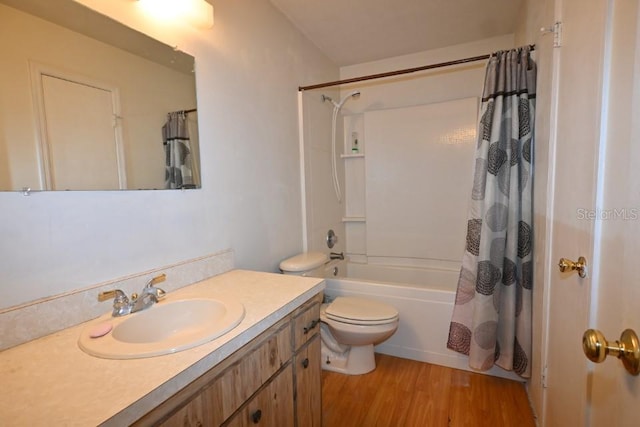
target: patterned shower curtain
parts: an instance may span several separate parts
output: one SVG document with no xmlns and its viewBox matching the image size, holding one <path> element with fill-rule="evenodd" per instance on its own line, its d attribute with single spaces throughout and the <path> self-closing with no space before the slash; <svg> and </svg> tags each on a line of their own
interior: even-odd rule
<svg viewBox="0 0 640 427">
<path fill-rule="evenodd" d="M 166 157 L 165 189 L 176 189 L 195 188 L 192 173 L 193 167 L 192 153 L 191 149 L 185 111 L 169 112 L 166 123 L 162 126 L 163 141 Z"/>
<path fill-rule="evenodd" d="M 480 370 L 487 370 L 495 364 L 507 370 L 512 370 L 522 377 L 530 377 L 531 366 L 532 266 L 532 192 L 533 168 L 532 163 L 536 73 L 536 65 L 530 57 L 531 46 L 501 52 L 491 55 L 487 68 L 479 125 L 474 178 L 467 225 L 466 248 L 463 258 L 447 346 L 451 349 L 469 356 L 469 367 Z"/>
</svg>

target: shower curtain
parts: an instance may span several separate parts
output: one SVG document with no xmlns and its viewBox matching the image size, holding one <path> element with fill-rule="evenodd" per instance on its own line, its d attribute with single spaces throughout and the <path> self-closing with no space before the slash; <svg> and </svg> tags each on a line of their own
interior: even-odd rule
<svg viewBox="0 0 640 427">
<path fill-rule="evenodd" d="M 192 172 L 193 168 L 192 152 L 191 149 L 185 111 L 169 112 L 166 123 L 162 126 L 163 141 L 166 157 L 165 189 L 176 189 L 195 188 Z"/>
<path fill-rule="evenodd" d="M 480 370 L 487 370 L 495 364 L 507 370 L 512 370 L 522 377 L 530 377 L 531 365 L 532 266 L 532 191 L 533 169 L 532 165 L 536 72 L 536 65 L 530 57 L 531 46 L 494 53 L 488 61 L 478 131 L 478 138 L 475 161 L 475 171 L 467 224 L 466 249 L 463 258 L 447 346 L 451 349 L 469 356 L 469 367 Z"/>
</svg>

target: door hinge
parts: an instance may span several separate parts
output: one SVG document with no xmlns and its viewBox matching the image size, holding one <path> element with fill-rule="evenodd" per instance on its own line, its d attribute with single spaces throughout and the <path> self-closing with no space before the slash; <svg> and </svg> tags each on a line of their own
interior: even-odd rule
<svg viewBox="0 0 640 427">
<path fill-rule="evenodd" d="M 113 114 L 112 117 L 112 124 L 113 128 L 117 128 L 119 126 L 120 122 L 121 119 L 122 121 L 122 117 L 116 114 Z"/>
<path fill-rule="evenodd" d="M 541 378 L 541 383 L 543 388 L 547 388 L 547 383 L 548 367 L 545 365 L 543 368 Z"/>
<path fill-rule="evenodd" d="M 554 48 L 561 47 L 562 45 L 562 22 L 557 20 L 552 26 L 548 27 L 541 27 L 540 31 L 542 35 L 553 34 L 553 44 Z"/>
</svg>

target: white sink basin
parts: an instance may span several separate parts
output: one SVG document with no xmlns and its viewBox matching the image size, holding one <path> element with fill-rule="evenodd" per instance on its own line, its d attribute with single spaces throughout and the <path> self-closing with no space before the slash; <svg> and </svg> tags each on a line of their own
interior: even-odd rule
<svg viewBox="0 0 640 427">
<path fill-rule="evenodd" d="M 170 300 L 168 298 L 145 310 L 121 317 L 113 317 L 109 313 L 91 322 L 82 330 L 78 343 L 79 347 L 88 354 L 99 357 L 113 359 L 125 359 L 142 358 L 172 353 L 192 348 L 212 340 L 228 332 L 241 322 L 245 313 L 243 305 L 236 301 L 228 299 L 222 300 L 207 298 L 201 298 Z M 102 336 L 92 338 L 105 332 Z"/>
</svg>

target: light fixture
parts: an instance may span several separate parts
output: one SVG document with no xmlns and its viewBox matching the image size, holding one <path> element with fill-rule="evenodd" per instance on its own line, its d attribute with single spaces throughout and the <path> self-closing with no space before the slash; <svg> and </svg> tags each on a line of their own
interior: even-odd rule
<svg viewBox="0 0 640 427">
<path fill-rule="evenodd" d="M 205 0 L 138 0 L 140 6 L 144 11 L 155 19 L 165 22 L 185 21 L 194 26 L 200 28 L 212 28 L 214 19 L 213 12 L 213 6 Z"/>
</svg>

